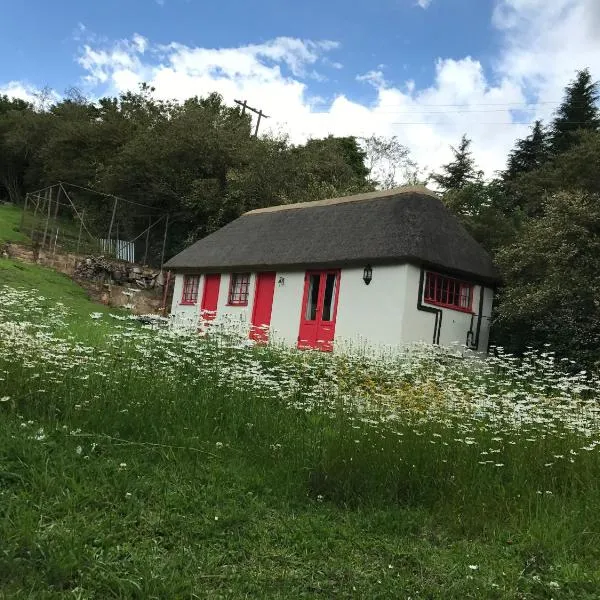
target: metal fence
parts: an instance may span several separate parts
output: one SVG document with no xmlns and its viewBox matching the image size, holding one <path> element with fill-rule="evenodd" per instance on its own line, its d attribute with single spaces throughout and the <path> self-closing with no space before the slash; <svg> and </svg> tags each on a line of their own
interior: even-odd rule
<svg viewBox="0 0 600 600">
<path fill-rule="evenodd" d="M 103 254 L 109 254 L 120 260 L 132 263 L 135 263 L 135 243 L 130 241 L 115 239 L 100 239 L 100 248 Z"/>
</svg>

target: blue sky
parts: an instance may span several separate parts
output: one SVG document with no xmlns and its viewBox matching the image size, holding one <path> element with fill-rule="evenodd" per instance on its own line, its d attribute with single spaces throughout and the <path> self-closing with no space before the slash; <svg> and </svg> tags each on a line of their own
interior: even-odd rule
<svg viewBox="0 0 600 600">
<path fill-rule="evenodd" d="M 410 148 L 423 168 L 432 169 L 448 157 L 448 147 L 465 132 L 472 137 L 480 165 L 489 173 L 498 168 L 515 138 L 528 132 L 525 124 L 537 117 L 549 117 L 575 69 L 588 66 L 600 77 L 600 4 L 595 0 L 384 0 L 280 2 L 276 0 L 203 2 L 196 0 L 104 0 L 98 3 L 81 0 L 23 0 L 5 5 L 0 26 L 0 50 L 7 59 L 0 62 L 0 92 L 27 97 L 46 85 L 54 89 L 59 97 L 69 86 L 79 87 L 91 98 L 135 88 L 143 79 L 154 84 L 160 97 L 179 98 L 218 90 L 229 103 L 239 95 L 273 115 L 268 125 L 298 140 L 326 134 L 395 135 Z"/>
<path fill-rule="evenodd" d="M 340 51 L 333 54 L 331 59 L 347 67 L 334 74 L 337 81 L 360 95 L 362 86 L 356 84 L 355 76 L 384 64 L 389 78 L 400 81 L 411 77 L 420 86 L 432 84 L 436 57 L 460 58 L 467 55 L 478 56 L 484 64 L 490 63 L 498 37 L 490 24 L 494 3 L 490 0 L 446 0 L 431 4 L 426 11 L 412 0 L 360 0 L 353 5 L 346 0 L 283 2 L 277 0 L 208 2 L 196 0 L 106 0 L 102 2 L 23 0 L 4 7 L 4 18 L 0 27 L 0 52 L 14 58 L 0 65 L 0 81 L 26 80 L 38 85 L 48 85 L 60 91 L 70 86 L 79 85 L 82 72 L 75 60 L 83 37 L 78 30 L 81 23 L 86 27 L 90 38 L 110 40 L 127 39 L 135 32 L 158 44 L 178 43 L 209 48 L 232 47 L 263 42 L 282 36 L 316 40 L 334 40 L 340 44 Z M 319 85 L 321 91 L 335 93 L 337 86 Z"/>
</svg>

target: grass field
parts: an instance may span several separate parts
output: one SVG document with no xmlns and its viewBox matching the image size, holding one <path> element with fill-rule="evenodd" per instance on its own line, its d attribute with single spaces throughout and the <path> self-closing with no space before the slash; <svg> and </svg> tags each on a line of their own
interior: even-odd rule
<svg viewBox="0 0 600 600">
<path fill-rule="evenodd" d="M 25 235 L 19 232 L 19 227 L 21 219 L 21 209 L 16 206 L 0 204 L 0 243 L 10 241 L 20 243 L 27 243 L 28 239 Z"/>
<path fill-rule="evenodd" d="M 155 330 L 93 306 L 70 280 L 38 268 L 0 260 L 0 598 L 281 598 L 590 599 L 600 597 L 600 415 L 597 401 L 600 382 L 583 374 L 563 375 L 551 353 L 533 353 L 522 362 L 506 356 L 485 361 L 450 359 L 433 348 L 413 348 L 394 357 L 335 356 L 273 348 L 249 348 L 225 328 L 208 339 L 168 329 Z"/>
<path fill-rule="evenodd" d="M 46 230 L 45 215 L 40 212 L 34 213 L 31 209 L 26 212 L 23 222 L 23 232 L 20 231 L 22 216 L 21 207 L 5 204 L 0 204 L 0 242 L 11 242 L 30 246 L 32 231 L 40 244 L 44 239 L 44 230 L 48 231 L 44 248 L 49 252 L 53 250 L 55 242 L 58 252 L 68 252 L 84 254 L 96 254 L 100 252 L 100 247 L 98 239 L 93 238 L 84 230 L 80 233 L 79 223 L 67 215 L 51 217 Z"/>
</svg>

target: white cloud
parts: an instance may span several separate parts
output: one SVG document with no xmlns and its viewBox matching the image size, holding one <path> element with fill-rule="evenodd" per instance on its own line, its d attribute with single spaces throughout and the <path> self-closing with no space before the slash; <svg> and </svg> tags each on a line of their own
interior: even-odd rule
<svg viewBox="0 0 600 600">
<path fill-rule="evenodd" d="M 80 41 L 85 38 L 88 34 L 88 31 L 86 27 L 83 23 L 79 22 L 74 30 L 72 34 L 73 39 L 76 41 Z"/>
<path fill-rule="evenodd" d="M 340 46 L 332 41 L 309 41 L 292 38 L 278 38 L 264 43 L 235 48 L 207 49 L 174 43 L 164 46 L 153 46 L 145 39 L 135 35 L 132 40 L 119 41 L 107 49 L 84 46 L 79 62 L 86 71 L 88 84 L 102 85 L 110 94 L 134 88 L 143 80 L 151 84 L 159 97 L 180 99 L 217 91 L 231 104 L 235 98 L 247 99 L 251 105 L 262 108 L 272 118 L 263 127 L 289 132 L 295 142 L 330 134 L 368 136 L 372 134 L 395 135 L 412 150 L 414 157 L 422 167 L 434 169 L 450 157 L 449 145 L 456 143 L 465 131 L 473 138 L 478 161 L 488 174 L 502 167 L 505 154 L 512 144 L 516 135 L 526 133 L 526 127 L 478 124 L 484 118 L 486 123 L 511 122 L 511 114 L 505 104 L 524 103 L 522 89 L 506 77 L 490 86 L 479 62 L 469 57 L 460 60 L 440 59 L 437 64 L 434 85 L 420 90 L 410 80 L 397 87 L 385 79 L 382 67 L 361 75 L 357 79 L 375 88 L 377 96 L 374 103 L 367 105 L 352 101 L 341 91 L 325 106 L 321 97 L 311 96 L 307 80 L 319 76 L 318 65 L 331 66 L 331 55 Z M 456 104 L 463 110 L 475 110 L 480 104 L 501 103 L 504 108 L 483 115 L 457 111 Z"/>
<path fill-rule="evenodd" d="M 431 0 L 417 0 L 417 5 L 424 9 L 427 9 L 431 3 L 433 1 Z"/>
<path fill-rule="evenodd" d="M 0 85 L 0 96 L 6 95 L 10 98 L 18 98 L 26 101 L 33 105 L 35 109 L 46 109 L 60 99 L 60 95 L 49 87 L 39 88 L 28 83 L 20 81 L 11 81 L 6 84 Z"/>
<path fill-rule="evenodd" d="M 498 71 L 510 77 L 542 101 L 551 102 L 561 99 L 564 86 L 574 75 L 576 69 L 589 67 L 596 78 L 600 77 L 600 2 L 596 0 L 503 0 L 497 4 L 492 23 L 507 37 L 505 49 L 498 62 Z"/>
<path fill-rule="evenodd" d="M 0 86 L 0 96 L 6 95 L 11 98 L 19 98 L 28 102 L 34 103 L 37 99 L 36 94 L 38 91 L 35 87 L 19 81 L 11 81 L 6 84 Z"/>
<path fill-rule="evenodd" d="M 386 85 L 384 74 L 382 70 L 378 69 L 379 70 L 371 70 L 364 74 L 356 76 L 356 80 L 366 82 L 371 84 L 376 88 L 384 88 Z"/>
</svg>

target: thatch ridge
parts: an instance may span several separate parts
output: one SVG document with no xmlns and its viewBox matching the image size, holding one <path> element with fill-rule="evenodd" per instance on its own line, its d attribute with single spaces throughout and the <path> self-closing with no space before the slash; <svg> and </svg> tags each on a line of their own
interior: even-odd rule
<svg viewBox="0 0 600 600">
<path fill-rule="evenodd" d="M 320 206 L 328 206 L 351 202 L 371 200 L 395 196 L 402 194 L 417 193 L 430 195 L 436 198 L 440 198 L 437 194 L 423 185 L 408 185 L 389 189 L 350 195 L 349 196 L 337 197 L 314 201 L 279 205 L 247 211 L 244 215 L 260 214 L 285 210 L 303 209 L 312 208 Z"/>
</svg>

